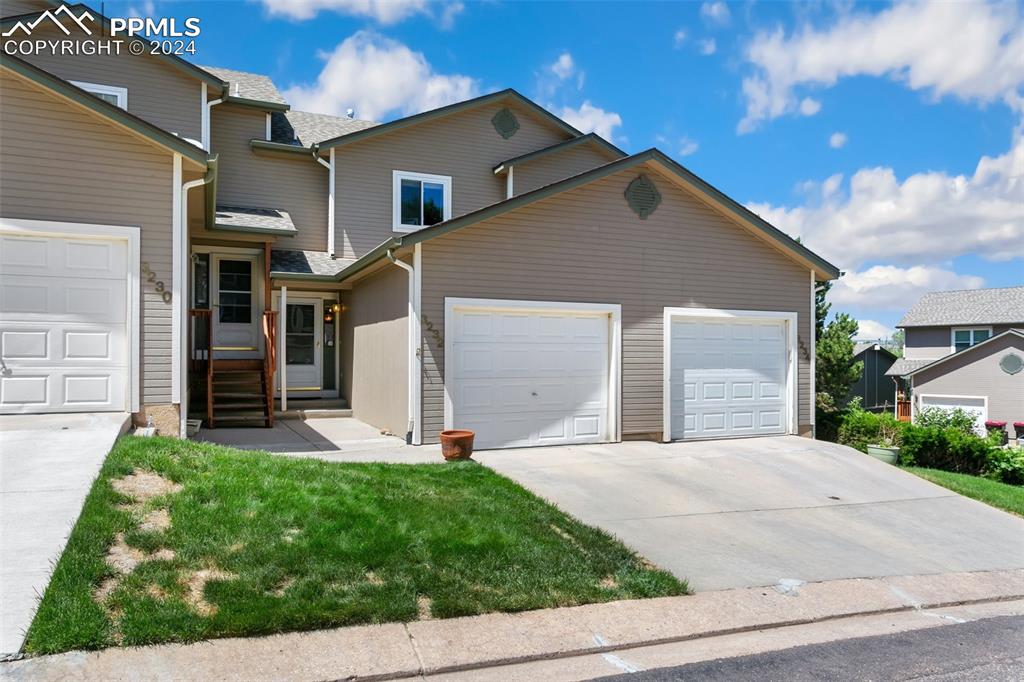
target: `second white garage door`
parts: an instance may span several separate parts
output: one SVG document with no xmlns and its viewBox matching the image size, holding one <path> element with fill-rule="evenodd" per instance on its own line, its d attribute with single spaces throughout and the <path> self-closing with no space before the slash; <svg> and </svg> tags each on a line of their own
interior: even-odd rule
<svg viewBox="0 0 1024 682">
<path fill-rule="evenodd" d="M 27 413 L 93 411 L 123 411 L 128 409 L 129 396 L 128 303 L 128 248 L 125 240 L 40 235 L 28 233 L 0 233 L 0 351 L 4 365 L 0 381 L 0 413 Z"/>
<path fill-rule="evenodd" d="M 698 317 L 688 316 L 666 318 L 670 327 L 669 341 L 670 383 L 669 389 L 670 431 L 672 439 L 707 438 L 783 434 L 788 432 L 788 400 L 787 323 L 785 319 L 771 319 L 736 317 Z"/>
<path fill-rule="evenodd" d="M 477 448 L 513 447 L 602 442 L 610 439 L 610 315 L 605 312 L 511 309 L 453 306 L 449 313 L 447 356 L 451 365 L 446 373 L 449 398 L 447 421 L 452 427 L 475 430 Z"/>
</svg>

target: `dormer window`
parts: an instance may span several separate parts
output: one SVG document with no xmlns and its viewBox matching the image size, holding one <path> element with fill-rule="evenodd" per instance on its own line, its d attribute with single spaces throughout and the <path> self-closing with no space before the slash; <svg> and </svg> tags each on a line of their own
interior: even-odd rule
<svg viewBox="0 0 1024 682">
<path fill-rule="evenodd" d="M 953 352 L 958 352 L 964 350 L 984 341 L 991 337 L 992 333 L 991 328 L 956 328 L 952 330 L 953 340 Z"/>
<path fill-rule="evenodd" d="M 113 105 L 127 110 L 128 88 L 107 85 L 76 81 L 69 81 L 74 85 L 96 96 Z"/>
<path fill-rule="evenodd" d="M 393 171 L 393 230 L 399 232 L 410 232 L 451 218 L 451 177 L 401 171 Z"/>
</svg>

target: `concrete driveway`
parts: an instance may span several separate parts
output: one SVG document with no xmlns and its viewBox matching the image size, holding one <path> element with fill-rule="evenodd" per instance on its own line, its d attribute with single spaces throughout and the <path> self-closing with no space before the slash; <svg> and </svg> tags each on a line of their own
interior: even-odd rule
<svg viewBox="0 0 1024 682">
<path fill-rule="evenodd" d="M 93 414 L 72 414 L 0 416 L 0 656 L 18 651 L 58 558 L 78 517 L 85 498 L 115 440 L 129 426 L 129 415 L 122 413 L 97 413 Z"/>
<path fill-rule="evenodd" d="M 511 478 L 585 522 L 605 529 L 654 562 L 688 581 L 698 591 L 773 585 L 786 578 L 810 582 L 848 578 L 1024 568 L 1024 520 L 961 496 L 844 446 L 792 437 L 663 444 L 645 442 L 481 452 L 473 457 Z"/>
</svg>

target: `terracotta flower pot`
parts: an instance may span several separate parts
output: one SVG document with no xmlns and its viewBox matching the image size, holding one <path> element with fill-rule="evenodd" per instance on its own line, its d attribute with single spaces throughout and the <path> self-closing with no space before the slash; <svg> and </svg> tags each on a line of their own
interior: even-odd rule
<svg viewBox="0 0 1024 682">
<path fill-rule="evenodd" d="M 465 460 L 471 457 L 473 450 L 473 444 L 475 433 L 469 430 L 447 430 L 440 432 L 440 437 L 442 448 L 442 454 L 446 460 Z"/>
</svg>

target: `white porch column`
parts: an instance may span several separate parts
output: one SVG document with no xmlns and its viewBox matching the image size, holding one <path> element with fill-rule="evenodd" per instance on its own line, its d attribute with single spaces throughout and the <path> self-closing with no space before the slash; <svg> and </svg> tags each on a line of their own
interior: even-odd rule
<svg viewBox="0 0 1024 682">
<path fill-rule="evenodd" d="M 278 339 L 279 377 L 279 381 L 281 397 L 281 406 L 282 412 L 287 411 L 287 374 L 286 351 L 286 331 L 287 291 L 287 286 L 282 284 L 279 301 L 279 326 Z"/>
</svg>

